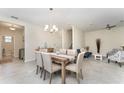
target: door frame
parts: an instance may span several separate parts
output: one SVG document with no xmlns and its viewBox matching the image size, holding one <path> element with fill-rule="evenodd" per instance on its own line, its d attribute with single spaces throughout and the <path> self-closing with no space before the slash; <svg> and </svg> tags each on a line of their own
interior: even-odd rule
<svg viewBox="0 0 124 93">
<path fill-rule="evenodd" d="M 24 60 L 22 61 L 27 62 L 27 51 L 26 44 L 27 38 L 26 40 L 26 35 L 28 28 L 27 23 L 26 23 L 22 21 L 12 20 L 8 18 L 4 17 L 1 17 L 0 15 L 0 21 L 7 22 L 15 24 L 20 25 L 24 27 L 24 42 L 23 40 L 25 50 L 24 51 Z"/>
</svg>

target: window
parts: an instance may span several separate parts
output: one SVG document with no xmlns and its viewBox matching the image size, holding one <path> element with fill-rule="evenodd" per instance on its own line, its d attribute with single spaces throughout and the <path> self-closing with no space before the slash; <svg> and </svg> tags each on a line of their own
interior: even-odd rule
<svg viewBox="0 0 124 93">
<path fill-rule="evenodd" d="M 5 36 L 4 38 L 4 42 L 7 43 L 11 43 L 12 41 L 12 36 Z"/>
</svg>

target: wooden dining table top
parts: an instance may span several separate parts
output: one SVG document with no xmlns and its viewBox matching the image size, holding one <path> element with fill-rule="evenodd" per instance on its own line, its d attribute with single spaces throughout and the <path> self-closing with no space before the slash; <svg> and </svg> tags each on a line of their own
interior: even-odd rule
<svg viewBox="0 0 124 93">
<path fill-rule="evenodd" d="M 76 59 L 74 58 L 76 57 L 67 55 L 54 53 L 52 52 L 53 53 L 49 52 L 46 52 L 49 53 L 51 55 L 51 59 L 57 61 L 63 62 L 68 61 L 74 61 Z M 40 53 L 39 54 L 44 52 L 35 50 L 34 52 L 36 53 Z"/>
<path fill-rule="evenodd" d="M 51 57 L 52 61 L 54 61 L 58 63 L 65 62 L 66 64 L 69 63 L 69 59 L 67 58 L 55 55 L 54 55 L 52 56 Z"/>
</svg>

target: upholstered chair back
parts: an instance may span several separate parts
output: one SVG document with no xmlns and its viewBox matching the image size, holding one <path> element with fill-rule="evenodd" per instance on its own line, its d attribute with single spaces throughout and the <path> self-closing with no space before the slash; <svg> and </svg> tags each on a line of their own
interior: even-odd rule
<svg viewBox="0 0 124 93">
<path fill-rule="evenodd" d="M 72 49 L 68 49 L 67 51 L 67 55 L 73 56 L 77 56 L 77 51 Z"/>
<path fill-rule="evenodd" d="M 42 54 L 44 63 L 44 69 L 49 72 L 51 73 L 52 71 L 52 64 L 51 55 L 48 53 L 43 52 Z"/>
<path fill-rule="evenodd" d="M 76 65 L 77 65 L 77 70 L 78 72 L 81 68 L 82 70 L 82 64 L 84 56 L 84 53 L 82 52 L 78 54 Z"/>
<path fill-rule="evenodd" d="M 43 60 L 42 62 L 43 58 L 42 60 L 42 54 L 40 53 L 35 53 L 35 55 L 36 59 L 35 59 L 38 66 L 43 67 Z"/>
<path fill-rule="evenodd" d="M 60 54 L 65 54 L 66 55 L 67 50 L 65 49 L 59 49 Z"/>
<path fill-rule="evenodd" d="M 86 52 L 85 48 L 81 48 L 80 51 L 82 52 Z"/>
</svg>

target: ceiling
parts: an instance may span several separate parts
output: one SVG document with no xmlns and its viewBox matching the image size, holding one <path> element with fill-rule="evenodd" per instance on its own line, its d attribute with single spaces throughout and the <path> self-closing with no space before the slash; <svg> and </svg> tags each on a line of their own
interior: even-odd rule
<svg viewBox="0 0 124 93">
<path fill-rule="evenodd" d="M 24 30 L 24 26 L 19 25 L 7 22 L 0 21 L 0 26 L 7 27 L 7 28 L 14 27 L 17 31 L 17 29 L 20 30 Z"/>
<path fill-rule="evenodd" d="M 61 27 L 66 27 L 71 25 L 75 25 L 77 26 L 84 31 L 90 31 L 100 29 L 104 29 L 107 24 L 121 26 L 119 25 L 124 25 L 124 8 L 54 8 L 53 11 L 50 11 L 49 8 L 1 8 L 0 11 L 0 16 L 8 17 L 13 16 L 20 18 L 17 20 L 19 20 L 35 24 L 43 26 L 43 25 L 53 23 L 51 24 L 56 24 Z"/>
</svg>

